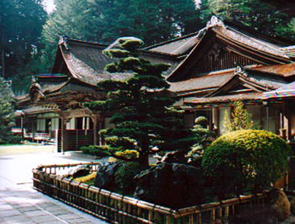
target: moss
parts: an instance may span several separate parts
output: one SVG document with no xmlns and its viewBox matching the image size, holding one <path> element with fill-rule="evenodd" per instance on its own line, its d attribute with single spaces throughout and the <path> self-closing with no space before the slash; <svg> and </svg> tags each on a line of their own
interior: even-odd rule
<svg viewBox="0 0 295 224">
<path fill-rule="evenodd" d="M 88 175 L 81 177 L 73 179 L 78 182 L 87 183 L 87 185 L 89 181 L 92 181 L 92 183 L 96 176 L 96 173 L 92 173 Z"/>
<path fill-rule="evenodd" d="M 202 163 L 204 173 L 208 178 L 210 183 L 217 188 L 217 191 L 222 192 L 231 192 L 240 193 L 245 189 L 255 190 L 256 189 L 267 188 L 274 182 L 284 175 L 285 172 L 288 165 L 288 158 L 290 154 L 290 148 L 282 138 L 272 133 L 261 130 L 241 130 L 239 131 L 231 132 L 218 138 L 205 151 Z"/>
<path fill-rule="evenodd" d="M 136 150 L 126 150 L 124 151 L 119 151 L 115 153 L 115 155 L 129 159 L 135 159 L 139 157 L 139 152 Z"/>
</svg>

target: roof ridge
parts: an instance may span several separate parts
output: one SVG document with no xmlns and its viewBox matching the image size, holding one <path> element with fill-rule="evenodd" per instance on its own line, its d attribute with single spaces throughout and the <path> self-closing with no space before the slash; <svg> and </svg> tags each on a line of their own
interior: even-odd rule
<svg viewBox="0 0 295 224">
<path fill-rule="evenodd" d="M 197 31 L 192 33 L 179 37 L 171 39 L 167 41 L 162 42 L 152 45 L 148 46 L 142 49 L 145 50 L 149 50 L 153 48 L 165 45 L 171 43 L 184 39 L 195 36 L 198 36 L 199 32 L 199 30 Z M 202 27 L 201 31 L 203 29 Z"/>
</svg>

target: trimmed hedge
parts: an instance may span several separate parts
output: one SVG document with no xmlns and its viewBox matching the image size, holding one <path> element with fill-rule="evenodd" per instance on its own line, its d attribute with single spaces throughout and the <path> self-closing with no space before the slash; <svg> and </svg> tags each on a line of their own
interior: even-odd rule
<svg viewBox="0 0 295 224">
<path fill-rule="evenodd" d="M 202 163 L 203 170 L 208 179 L 208 183 L 215 189 L 215 193 L 222 194 L 230 193 L 241 194 L 245 189 L 252 190 L 260 190 L 269 187 L 273 183 L 284 175 L 288 165 L 288 158 L 290 154 L 290 148 L 283 139 L 273 133 L 262 130 L 241 130 L 239 131 L 231 132 L 220 137 L 213 142 L 205 151 Z"/>
<path fill-rule="evenodd" d="M 107 149 L 107 147 L 103 146 L 99 146 L 92 145 L 88 146 L 84 146 L 80 147 L 80 149 L 83 153 L 93 155 L 100 157 L 104 157 L 109 156 L 109 155 L 110 154 L 106 153 Z"/>
</svg>

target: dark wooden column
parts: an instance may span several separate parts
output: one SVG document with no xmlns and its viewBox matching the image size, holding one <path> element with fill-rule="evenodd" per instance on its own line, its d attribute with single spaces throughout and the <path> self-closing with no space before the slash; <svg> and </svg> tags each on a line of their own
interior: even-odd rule
<svg viewBox="0 0 295 224">
<path fill-rule="evenodd" d="M 286 136 L 284 137 L 288 140 L 292 139 L 291 138 L 291 121 L 290 110 L 291 110 L 289 101 L 287 100 L 286 100 L 283 105 L 283 129 L 285 133 Z"/>
<path fill-rule="evenodd" d="M 91 118 L 93 123 L 93 144 L 96 145 L 98 144 L 98 119 L 97 115 L 93 115 Z"/>
<path fill-rule="evenodd" d="M 66 124 L 66 119 L 65 117 L 61 117 L 61 152 L 64 153 L 67 149 L 67 139 Z"/>
</svg>

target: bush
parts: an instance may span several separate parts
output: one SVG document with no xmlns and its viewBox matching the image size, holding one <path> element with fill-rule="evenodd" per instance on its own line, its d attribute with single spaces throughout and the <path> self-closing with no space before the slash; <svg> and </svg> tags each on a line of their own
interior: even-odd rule
<svg viewBox="0 0 295 224">
<path fill-rule="evenodd" d="M 195 121 L 195 125 L 199 125 L 204 128 L 206 127 L 208 123 L 208 119 L 207 118 L 203 116 L 200 116 L 196 118 Z"/>
<path fill-rule="evenodd" d="M 80 149 L 83 153 L 97 156 L 101 157 L 105 157 L 110 155 L 107 153 L 107 149 L 106 146 L 99 146 L 91 145 L 89 146 L 84 146 L 80 147 Z"/>
<path fill-rule="evenodd" d="M 122 166 L 120 166 L 115 175 L 115 182 L 120 189 L 124 192 L 133 192 L 135 188 L 135 180 L 133 179 L 135 175 L 136 175 L 141 171 L 142 171 L 140 164 L 136 162 L 123 162 Z"/>
<path fill-rule="evenodd" d="M 124 151 L 119 151 L 115 153 L 116 156 L 125 157 L 123 158 L 130 159 L 135 159 L 139 157 L 139 152 L 136 150 L 126 150 Z"/>
<path fill-rule="evenodd" d="M 209 181 L 214 186 L 217 194 L 233 193 L 238 194 L 242 193 L 244 189 L 255 190 L 260 190 L 268 187 L 277 180 L 284 175 L 288 164 L 288 157 L 290 153 L 290 148 L 282 138 L 272 133 L 262 130 L 241 130 L 239 131 L 231 132 L 218 138 L 205 151 L 202 163 L 203 170 Z"/>
</svg>

